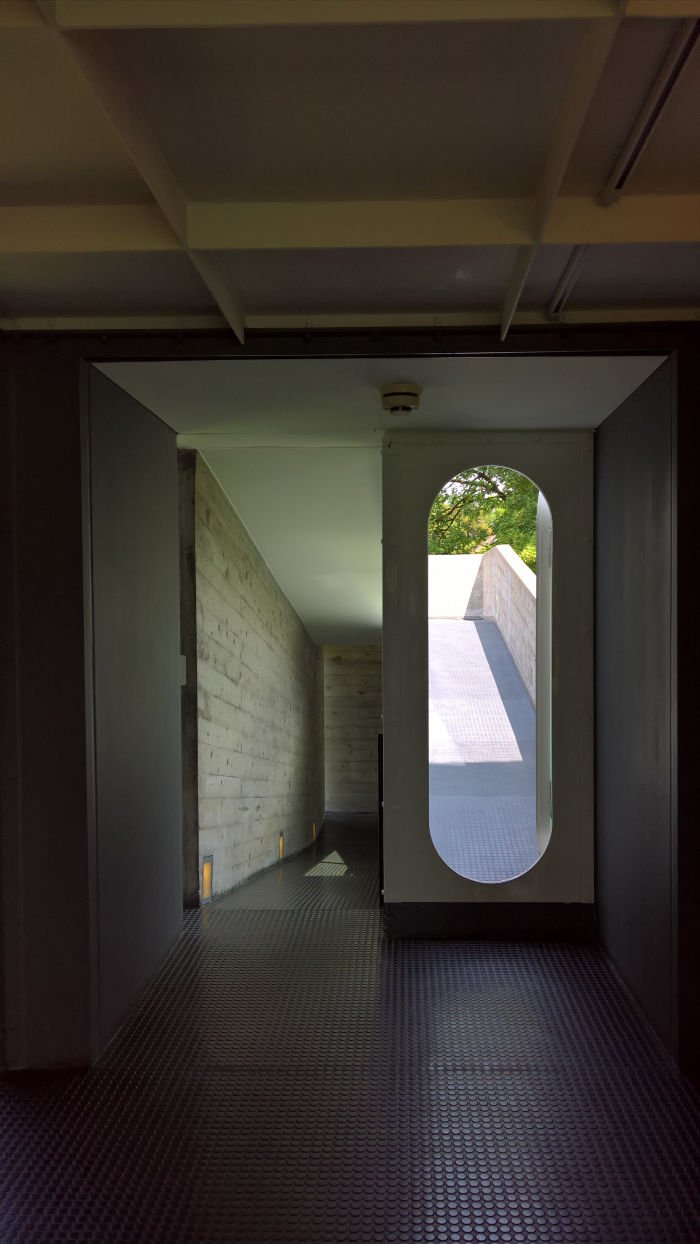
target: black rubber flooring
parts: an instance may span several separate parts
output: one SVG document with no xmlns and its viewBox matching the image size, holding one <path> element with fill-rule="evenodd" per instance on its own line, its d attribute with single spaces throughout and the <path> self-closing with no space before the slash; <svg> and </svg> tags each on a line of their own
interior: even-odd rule
<svg viewBox="0 0 700 1244">
<path fill-rule="evenodd" d="M 327 816 L 324 831 L 312 848 L 286 861 L 282 868 L 274 867 L 261 873 L 216 903 L 216 911 L 235 909 L 282 910 L 300 910 L 327 908 L 344 909 L 373 909 L 378 906 L 379 892 L 377 857 L 378 830 L 377 817 L 369 814 L 354 814 L 351 820 Z"/>
<path fill-rule="evenodd" d="M 700 1239 L 699 1100 L 677 1072 L 596 949 L 559 944 L 383 941 L 376 895 L 375 835 L 366 829 L 335 824 L 326 829 L 314 848 L 186 919 L 183 937 L 131 1020 L 99 1064 L 89 1073 L 6 1078 L 1 1084 L 0 1242 L 158 1242 L 207 1244 L 436 1242 L 477 1244 L 696 1244 Z M 312 873 L 324 861 L 336 868 Z"/>
</svg>

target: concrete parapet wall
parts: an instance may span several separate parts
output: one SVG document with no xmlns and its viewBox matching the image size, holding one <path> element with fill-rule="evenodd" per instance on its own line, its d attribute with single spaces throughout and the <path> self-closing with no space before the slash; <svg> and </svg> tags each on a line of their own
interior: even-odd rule
<svg viewBox="0 0 700 1244">
<path fill-rule="evenodd" d="M 535 574 L 510 546 L 500 545 L 488 550 L 482 557 L 483 617 L 495 620 L 530 696 L 534 704 L 536 695 L 536 598 L 537 582 Z"/>
<path fill-rule="evenodd" d="M 319 824 L 323 811 L 323 688 L 321 655 L 206 465 L 198 458 L 195 491 L 195 531 L 197 667 L 198 803 L 200 877 L 202 856 L 213 854 L 213 893 L 223 893 L 278 859 L 280 831 L 285 835 L 285 854 L 297 851 L 311 841 L 313 820 Z"/>
<path fill-rule="evenodd" d="M 324 646 L 324 698 L 326 810 L 342 812 L 376 812 L 378 799 L 377 737 L 382 727 L 382 681 L 381 650 L 379 645 Z"/>
<path fill-rule="evenodd" d="M 534 704 L 536 696 L 536 576 L 509 545 L 496 545 L 483 554 L 432 555 L 428 556 L 428 612 L 430 618 L 487 618 L 496 622 Z"/>
</svg>

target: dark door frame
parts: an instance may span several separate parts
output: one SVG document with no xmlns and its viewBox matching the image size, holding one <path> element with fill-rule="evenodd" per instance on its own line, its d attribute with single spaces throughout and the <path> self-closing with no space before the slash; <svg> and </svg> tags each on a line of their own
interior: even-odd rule
<svg viewBox="0 0 700 1244">
<path fill-rule="evenodd" d="M 6 398 L 8 411 L 13 409 L 13 367 L 56 370 L 74 391 L 77 410 L 86 365 L 110 361 L 157 361 L 222 359 L 237 361 L 269 359 L 396 358 L 475 356 L 637 355 L 664 354 L 673 357 L 676 371 L 676 433 L 674 562 L 677 588 L 676 643 L 677 676 L 672 715 L 677 727 L 672 743 L 675 776 L 677 957 L 679 982 L 679 1053 L 681 1065 L 697 1068 L 699 1058 L 694 1039 L 700 1020 L 700 1004 L 696 987 L 700 938 L 700 836 L 695 831 L 696 810 L 700 803 L 700 721 L 694 697 L 700 678 L 700 655 L 690 594 L 700 578 L 700 546 L 694 537 L 693 517 L 700 453 L 700 325 L 689 322 L 518 327 L 501 343 L 497 327 L 466 328 L 269 331 L 252 332 L 242 345 L 229 332 L 149 331 L 89 332 L 12 331 L 0 333 L 0 397 Z M 10 608 L 1 626 L 12 653 L 16 644 L 15 618 Z M 8 498 L 15 484 L 11 453 L 6 456 L 4 490 Z M 3 716 L 9 727 L 14 722 L 12 679 Z M 3 810 L 12 819 L 12 796 Z"/>
</svg>

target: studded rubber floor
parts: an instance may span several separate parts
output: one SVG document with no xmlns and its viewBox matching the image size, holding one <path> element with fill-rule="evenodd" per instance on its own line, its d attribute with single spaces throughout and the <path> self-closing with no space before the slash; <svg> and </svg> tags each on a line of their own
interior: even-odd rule
<svg viewBox="0 0 700 1244">
<path fill-rule="evenodd" d="M 89 1073 L 7 1078 L 0 1084 L 1 1133 L 0 1236 L 1 1244 L 73 1242 L 147 1244 L 394 1244 L 696 1244 L 700 1241 L 699 1100 L 678 1075 L 596 949 L 554 944 L 385 941 L 367 876 L 376 878 L 373 833 L 336 824 L 324 831 L 314 849 L 186 919 L 183 937 L 132 1018 L 100 1063 Z M 337 855 L 347 872 L 312 870 Z M 306 897 L 298 910 L 289 905 L 291 892 Z"/>
</svg>

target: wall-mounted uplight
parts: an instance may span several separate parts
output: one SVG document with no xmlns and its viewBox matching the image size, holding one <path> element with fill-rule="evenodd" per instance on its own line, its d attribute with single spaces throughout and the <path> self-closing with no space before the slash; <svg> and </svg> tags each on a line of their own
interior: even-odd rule
<svg viewBox="0 0 700 1244">
<path fill-rule="evenodd" d="M 203 904 L 212 901 L 213 883 L 213 855 L 203 856 L 202 867 L 201 894 L 201 901 Z"/>
<path fill-rule="evenodd" d="M 284 857 L 284 832 L 280 832 L 279 837 L 279 860 L 282 861 Z"/>
</svg>

